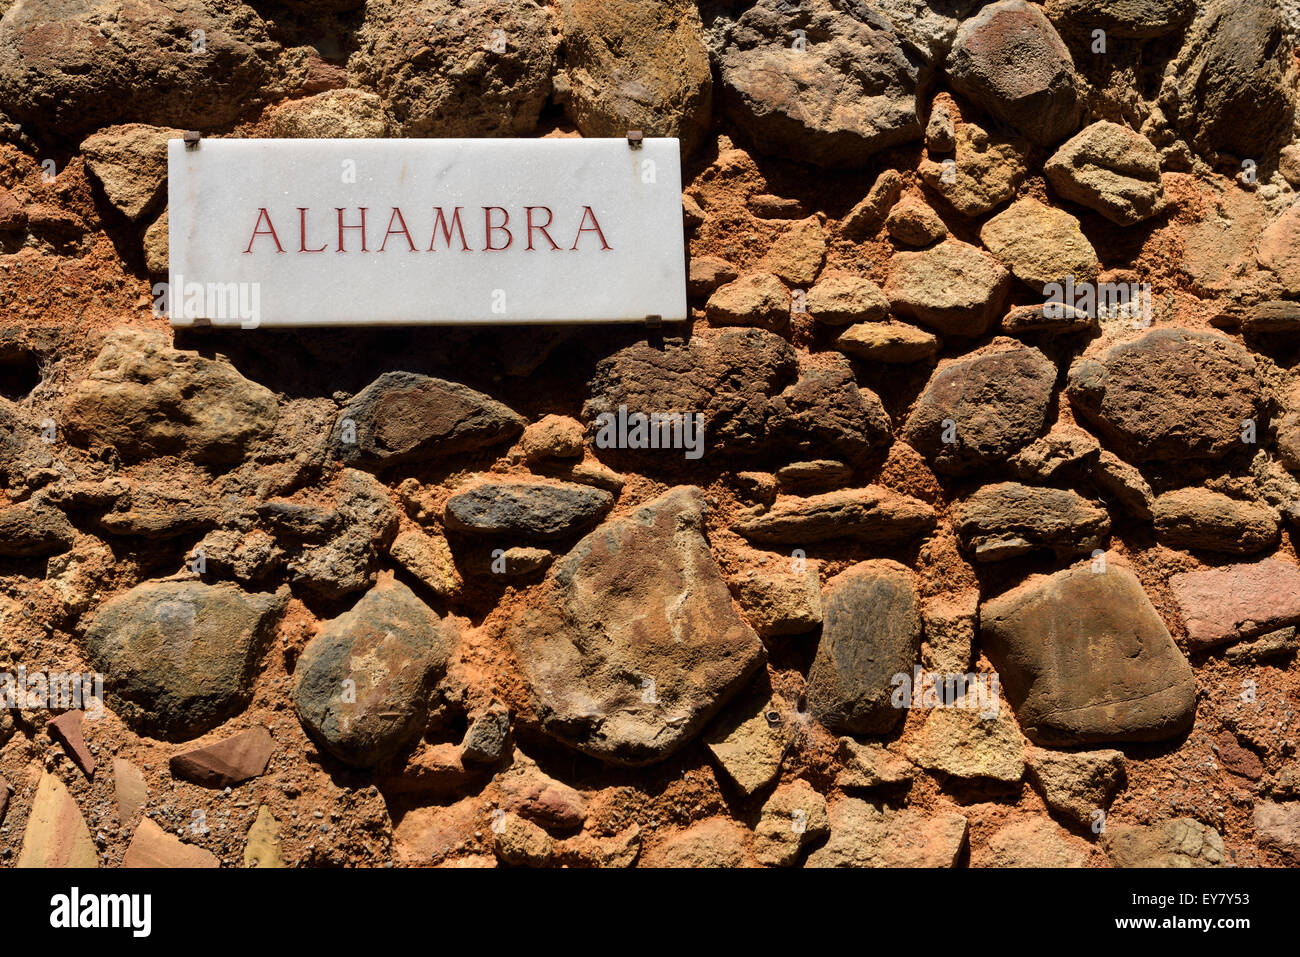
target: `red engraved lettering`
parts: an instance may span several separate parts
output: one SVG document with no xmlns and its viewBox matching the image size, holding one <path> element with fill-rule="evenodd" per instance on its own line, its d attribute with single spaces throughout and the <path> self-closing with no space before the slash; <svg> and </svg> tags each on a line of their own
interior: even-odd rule
<svg viewBox="0 0 1300 957">
<path fill-rule="evenodd" d="M 409 247 L 410 251 L 415 252 L 416 248 L 410 235 L 399 207 L 394 207 L 383 242 L 378 252 L 383 252 L 386 246 L 387 239 L 390 235 L 397 234 L 405 236 Z M 401 224 L 399 229 L 394 229 L 393 224 L 395 220 Z"/>
<path fill-rule="evenodd" d="M 508 227 L 509 217 L 508 211 L 501 207 L 483 207 L 485 214 L 485 242 L 484 251 L 501 251 L 507 249 L 512 245 L 513 237 Z M 493 232 L 498 230 L 505 233 L 507 238 L 505 246 L 493 246 Z M 492 210 L 499 210 L 503 215 L 503 222 L 497 226 L 492 223 Z"/>
<path fill-rule="evenodd" d="M 300 252 L 307 253 L 318 253 L 326 250 L 327 244 L 315 249 L 309 249 L 306 245 L 306 234 L 307 230 L 306 223 L 306 214 L 310 208 L 298 208 L 300 215 Z"/>
<path fill-rule="evenodd" d="M 584 215 L 570 251 L 577 250 L 582 234 L 589 231 L 595 232 L 601 241 L 603 251 L 612 249 L 606 241 L 600 226 L 591 207 L 584 206 Z M 589 219 L 592 224 L 589 228 L 586 224 Z"/>
<path fill-rule="evenodd" d="M 336 208 L 338 220 L 338 245 L 337 252 L 345 252 L 344 233 L 345 229 L 353 229 L 360 230 L 362 239 L 361 252 L 367 252 L 365 231 L 366 207 L 360 207 L 361 219 L 360 225 L 344 225 L 344 209 Z"/>
<path fill-rule="evenodd" d="M 436 207 L 436 214 L 433 234 L 428 251 L 435 251 L 436 241 L 439 229 L 441 229 L 445 244 L 450 248 L 453 227 L 458 231 L 463 251 L 469 251 L 469 247 L 465 237 L 463 226 L 461 222 L 460 215 L 462 207 L 455 207 L 450 224 L 447 221 L 442 207 Z"/>
<path fill-rule="evenodd" d="M 553 220 L 553 213 L 549 207 L 525 207 L 526 211 L 528 241 L 526 250 L 533 250 L 533 233 L 535 229 L 540 232 L 550 245 L 552 251 L 560 248 L 554 241 L 547 231 Z M 544 210 L 548 216 L 545 223 L 538 225 L 533 224 L 533 214 L 535 210 Z"/>
<path fill-rule="evenodd" d="M 259 235 L 269 235 L 275 243 L 278 253 L 284 252 L 266 208 L 259 208 L 259 213 L 250 242 L 245 250 L 245 254 L 251 253 L 253 244 Z M 260 228 L 264 219 L 267 226 L 266 231 Z"/>
</svg>

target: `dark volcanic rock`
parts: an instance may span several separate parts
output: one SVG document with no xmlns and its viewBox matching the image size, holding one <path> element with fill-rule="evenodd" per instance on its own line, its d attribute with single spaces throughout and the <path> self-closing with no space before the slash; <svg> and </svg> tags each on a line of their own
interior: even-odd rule
<svg viewBox="0 0 1300 957">
<path fill-rule="evenodd" d="M 978 351 L 940 366 L 918 398 L 902 432 L 902 438 L 927 457 L 936 471 L 949 475 L 999 465 L 1043 433 L 1056 378 L 1056 369 L 1040 350 L 1003 338 Z"/>
<path fill-rule="evenodd" d="M 914 49 L 904 44 L 885 20 L 858 16 L 827 0 L 808 0 L 795 4 L 779 0 L 760 0 L 737 18 L 717 58 L 723 103 L 736 122 L 751 137 L 759 150 L 829 167 L 861 167 L 875 153 L 892 145 L 920 139 L 922 130 L 917 114 L 916 87 L 928 77 L 928 69 Z M 794 31 L 803 31 L 804 46 L 796 46 Z"/>
<path fill-rule="evenodd" d="M 609 492 L 589 486 L 566 484 L 545 484 L 533 482 L 489 482 L 452 496 L 447 502 L 443 520 L 448 529 L 478 536 L 548 541 L 565 538 L 589 530 L 611 507 L 614 499 Z"/>
<path fill-rule="evenodd" d="M 487 396 L 458 383 L 407 372 L 386 372 L 356 396 L 342 414 L 333 438 L 342 458 L 379 467 L 483 450 L 510 441 L 522 432 L 526 422 L 509 408 Z M 347 424 L 351 422 L 355 441 L 347 442 L 353 435 Z"/>
<path fill-rule="evenodd" d="M 809 674 L 807 694 L 810 713 L 830 731 L 852 734 L 884 734 L 894 729 L 904 718 L 907 709 L 892 706 L 895 674 L 910 674 L 919 654 L 922 627 L 920 609 L 912 572 L 894 561 L 878 560 L 859 563 L 829 581 L 823 591 L 823 627 L 818 649 Z"/>
<path fill-rule="evenodd" d="M 344 763 L 360 767 L 373 767 L 390 758 L 418 738 L 426 722 L 430 695 L 444 673 L 459 632 L 451 621 L 439 618 L 402 583 L 389 579 L 375 586 L 349 611 L 325 623 L 304 649 L 294 672 L 293 701 L 306 730 L 321 747 Z"/>
<path fill-rule="evenodd" d="M 668 343 L 661 350 L 643 342 L 627 347 L 600 362 L 591 381 L 582 416 L 596 432 L 601 414 L 616 416 L 625 404 L 627 414 L 703 413 L 706 455 L 751 456 L 777 453 L 789 459 L 837 459 L 858 465 L 886 447 L 890 428 L 888 417 L 875 394 L 856 386 L 849 361 L 841 356 L 821 356 L 801 368 L 795 350 L 780 336 L 758 329 L 725 329 L 715 335 L 694 337 L 685 344 Z"/>
<path fill-rule="evenodd" d="M 211 585 L 195 582 L 163 581 L 144 583 L 100 606 L 87 628 L 85 638 L 88 654 L 95 667 L 104 673 L 108 704 L 137 732 L 168 740 L 185 740 L 202 734 L 238 713 L 249 703 L 258 662 L 287 603 L 287 589 L 280 594 L 246 593 L 230 583 Z"/>
<path fill-rule="evenodd" d="M 992 114 L 1018 128 L 1027 138 L 1040 145 L 1049 145 L 1075 132 L 1084 112 L 1084 83 L 1075 71 L 1069 50 L 1040 8 L 1023 0 L 996 0 L 960 26 L 947 65 L 948 77 L 955 89 L 973 99 Z"/>
</svg>

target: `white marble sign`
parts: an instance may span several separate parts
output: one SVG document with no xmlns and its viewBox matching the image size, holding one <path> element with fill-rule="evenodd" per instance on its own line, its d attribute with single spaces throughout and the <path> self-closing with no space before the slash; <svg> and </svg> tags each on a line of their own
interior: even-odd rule
<svg viewBox="0 0 1300 957">
<path fill-rule="evenodd" d="M 169 280 L 165 304 L 173 325 L 255 326 L 482 323 L 678 320 L 687 318 L 679 149 L 677 139 L 647 139 L 636 149 L 624 139 L 569 139 L 347 140 L 203 139 L 189 148 L 181 139 L 169 142 Z"/>
</svg>

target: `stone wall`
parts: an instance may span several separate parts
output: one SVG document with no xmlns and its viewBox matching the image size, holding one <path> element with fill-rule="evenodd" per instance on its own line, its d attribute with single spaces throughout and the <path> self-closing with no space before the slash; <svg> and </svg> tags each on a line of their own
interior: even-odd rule
<svg viewBox="0 0 1300 957">
<path fill-rule="evenodd" d="M 1297 763 L 1300 472 L 1300 179 L 1295 4 L 1261 0 L 996 0 L 463 0 L 132 0 L 16 0 L 0 21 L 0 667 L 16 696 L 0 714 L 0 864 L 1016 866 L 1283 865 L 1300 859 L 1300 767 Z M 171 331 L 152 307 L 167 266 L 166 141 L 185 128 L 213 137 L 618 136 L 630 128 L 682 138 L 691 320 L 683 327 Z M 45 677 L 102 675 L 104 701 L 48 701 Z M 638 416 L 678 415 L 677 447 L 645 448 Z"/>
</svg>

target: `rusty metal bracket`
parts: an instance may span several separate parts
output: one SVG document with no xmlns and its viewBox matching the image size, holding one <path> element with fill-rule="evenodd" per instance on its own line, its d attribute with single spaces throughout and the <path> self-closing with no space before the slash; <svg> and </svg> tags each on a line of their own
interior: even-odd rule
<svg viewBox="0 0 1300 957">
<path fill-rule="evenodd" d="M 628 130 L 626 134 L 628 144 L 631 149 L 638 149 L 642 147 L 644 139 L 643 134 L 641 130 Z"/>
<path fill-rule="evenodd" d="M 188 130 L 183 132 L 183 138 L 186 149 L 190 150 L 197 149 L 199 145 L 202 136 L 200 131 Z"/>
</svg>

